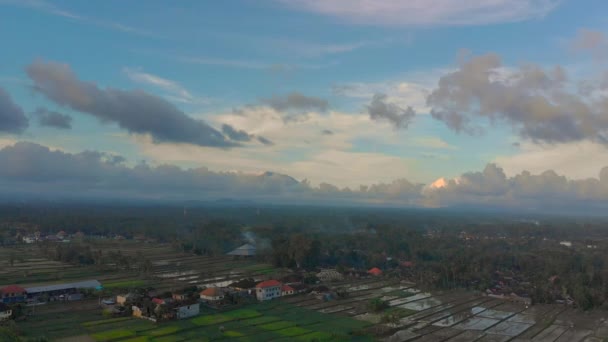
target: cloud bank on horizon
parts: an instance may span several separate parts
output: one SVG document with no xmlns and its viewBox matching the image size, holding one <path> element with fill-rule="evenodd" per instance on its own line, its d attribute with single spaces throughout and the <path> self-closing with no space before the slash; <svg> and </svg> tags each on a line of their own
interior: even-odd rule
<svg viewBox="0 0 608 342">
<path fill-rule="evenodd" d="M 32 198 L 75 199 L 80 197 L 113 199 L 117 198 L 153 200 L 213 200 L 231 198 L 287 203 L 363 204 L 376 205 L 433 207 L 450 206 L 490 206 L 506 208 L 533 208 L 538 209 L 575 208 L 582 203 L 594 203 L 595 209 L 608 208 L 608 166 L 601 169 L 597 177 L 580 180 L 571 180 L 550 170 L 536 175 L 526 171 L 508 178 L 502 169 L 494 164 L 488 164 L 481 172 L 467 172 L 454 179 L 443 180 L 427 185 L 400 179 L 387 183 L 363 185 L 356 189 L 341 188 L 325 182 L 313 187 L 305 180 L 299 181 L 289 176 L 267 172 L 260 174 L 250 174 L 235 172 L 215 172 L 203 167 L 187 169 L 168 164 L 151 166 L 143 162 L 130 167 L 123 156 L 95 151 L 86 151 L 74 154 L 55 150 L 31 142 L 18 142 L 0 149 L 0 164 L 7 166 L 0 169 L 0 182 L 5 190 L 5 195 L 26 194 Z"/>
<path fill-rule="evenodd" d="M 277 202 L 422 206 L 435 207 L 464 205 L 521 208 L 605 207 L 608 199 L 608 38 L 600 10 L 589 11 L 584 3 L 563 0 L 428 1 L 364 0 L 276 0 L 265 3 L 238 2 L 239 11 L 219 2 L 187 4 L 182 11 L 170 11 L 162 0 L 145 9 L 111 0 L 103 12 L 97 3 L 63 4 L 49 0 L 26 1 L 0 0 L 1 13 L 16 19 L 7 22 L 6 41 L 22 41 L 0 58 L 0 185 L 12 194 L 70 197 L 182 200 L 186 199 L 243 198 Z M 34 16 L 42 18 L 41 28 L 21 29 Z M 146 12 L 136 19 L 121 15 L 136 10 Z M 51 41 L 55 46 L 33 46 L 30 41 Z M 259 21 L 269 17 L 277 19 L 260 28 Z M 168 23 L 162 32 L 156 23 Z"/>
</svg>

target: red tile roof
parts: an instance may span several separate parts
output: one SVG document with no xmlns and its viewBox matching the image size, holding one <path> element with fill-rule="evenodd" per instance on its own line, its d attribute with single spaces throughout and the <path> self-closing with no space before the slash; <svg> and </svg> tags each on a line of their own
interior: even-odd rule
<svg viewBox="0 0 608 342">
<path fill-rule="evenodd" d="M 382 274 L 382 272 L 379 268 L 375 267 L 371 269 L 367 272 L 373 275 L 377 276 Z"/>
<path fill-rule="evenodd" d="M 15 285 L 10 285 L 0 289 L 0 292 L 4 294 L 5 293 L 25 293 L 26 291 L 25 289 L 19 286 Z"/>
<path fill-rule="evenodd" d="M 285 292 L 294 291 L 295 293 L 295 289 L 288 285 L 283 285 L 281 289 L 281 291 Z"/>
<path fill-rule="evenodd" d="M 281 286 L 281 284 L 279 281 L 275 280 L 267 280 L 256 285 L 256 288 L 263 288 L 272 287 Z"/>
</svg>

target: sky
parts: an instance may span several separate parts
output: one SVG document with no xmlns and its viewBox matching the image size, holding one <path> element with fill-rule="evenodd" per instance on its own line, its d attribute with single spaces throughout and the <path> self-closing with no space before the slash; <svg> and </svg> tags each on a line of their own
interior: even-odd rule
<svg viewBox="0 0 608 342">
<path fill-rule="evenodd" d="M 0 37 L 4 43 L 0 59 L 0 185 L 10 194 L 103 198 L 115 197 L 172 199 L 249 198 L 271 201 L 352 202 L 382 205 L 446 206 L 463 204 L 523 207 L 602 206 L 608 202 L 608 34 L 607 3 L 597 0 L 305 0 L 149 1 L 0 0 Z"/>
</svg>

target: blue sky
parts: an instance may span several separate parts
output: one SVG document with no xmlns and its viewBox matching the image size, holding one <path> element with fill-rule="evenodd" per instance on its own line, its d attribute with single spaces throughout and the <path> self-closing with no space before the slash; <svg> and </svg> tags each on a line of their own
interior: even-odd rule
<svg viewBox="0 0 608 342">
<path fill-rule="evenodd" d="M 475 58 L 491 53 L 500 58 L 500 66 L 491 67 L 496 76 L 517 79 L 529 74 L 523 66 L 534 65 L 550 76 L 555 65 L 566 71 L 568 84 L 559 90 L 578 97 L 577 86 L 595 80 L 605 68 L 604 54 L 608 4 L 598 0 L 496 0 L 491 7 L 486 1 L 310 0 L 146 1 L 0 0 L 0 38 L 4 43 L 0 59 L 0 85 L 30 120 L 26 130 L 0 130 L 0 148 L 25 140 L 70 153 L 92 150 L 124 156 L 131 167 L 144 160 L 151 165 L 171 164 L 186 168 L 205 167 L 213 171 L 236 171 L 254 175 L 269 169 L 316 185 L 325 182 L 344 188 L 405 178 L 413 182 L 428 184 L 441 177 L 453 178 L 469 171 L 482 171 L 487 163 L 497 163 L 510 177 L 526 170 L 536 173 L 551 169 L 571 179 L 597 178 L 608 157 L 603 141 L 608 125 L 592 130 L 582 122 L 602 122 L 602 110 L 584 119 L 550 116 L 523 114 L 509 106 L 498 105 L 481 114 L 485 91 L 479 90 L 465 107 L 455 108 L 456 97 L 446 97 L 427 103 L 427 96 L 439 90 L 439 79 L 482 62 Z M 125 102 L 115 114 L 102 113 L 111 95 L 94 108 L 73 102 L 67 91 L 60 96 L 55 88 L 40 89 L 42 80 L 26 72 L 36 62 L 44 70 L 65 65 L 78 81 L 93 83 L 102 93 L 109 88 L 126 92 L 140 90 L 164 100 L 189 118 L 183 120 L 221 134 L 223 124 L 243 132 L 242 141 L 230 136 L 211 143 L 181 137 L 174 131 L 169 133 L 121 118 L 133 114 Z M 44 126 L 33 112 L 40 107 L 71 118 L 71 129 Z M 471 127 L 484 130 L 482 134 L 459 127 L 445 115 L 459 109 Z M 376 94 L 385 95 L 377 112 L 370 108 Z M 554 93 L 546 96 L 553 105 L 565 96 Z M 547 90 L 536 88 L 525 94 L 509 88 L 516 97 Z M 590 106 L 601 89 L 581 100 Z M 416 114 L 410 118 L 405 113 L 409 105 Z M 146 120 L 146 113 L 139 113 L 139 120 Z M 260 143 L 261 136 L 273 144 Z M 584 162 L 582 155 L 595 156 Z"/>
</svg>

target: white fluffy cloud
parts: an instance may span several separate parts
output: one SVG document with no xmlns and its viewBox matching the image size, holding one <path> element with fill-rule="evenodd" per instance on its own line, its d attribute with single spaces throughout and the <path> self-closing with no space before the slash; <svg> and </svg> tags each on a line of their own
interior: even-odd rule
<svg viewBox="0 0 608 342">
<path fill-rule="evenodd" d="M 342 19 L 354 23 L 384 26 L 475 25 L 510 22 L 515 22 L 542 17 L 546 15 L 558 6 L 560 0 L 494 0 L 490 1 L 468 0 L 455 1 L 451 0 L 314 0 L 275 0 L 286 6 Z"/>
<path fill-rule="evenodd" d="M 523 171 L 527 170 L 533 173 L 540 173 L 548 169 L 553 170 L 570 178 L 575 179 L 582 179 L 597 176 L 597 171 L 608 164 L 608 149 L 604 145 L 587 141 L 582 142 L 548 145 L 542 145 L 534 144 L 529 142 L 521 144 L 518 152 L 511 155 L 503 155 L 495 157 L 494 162 L 502 166 L 508 175 L 514 175 Z"/>
</svg>

